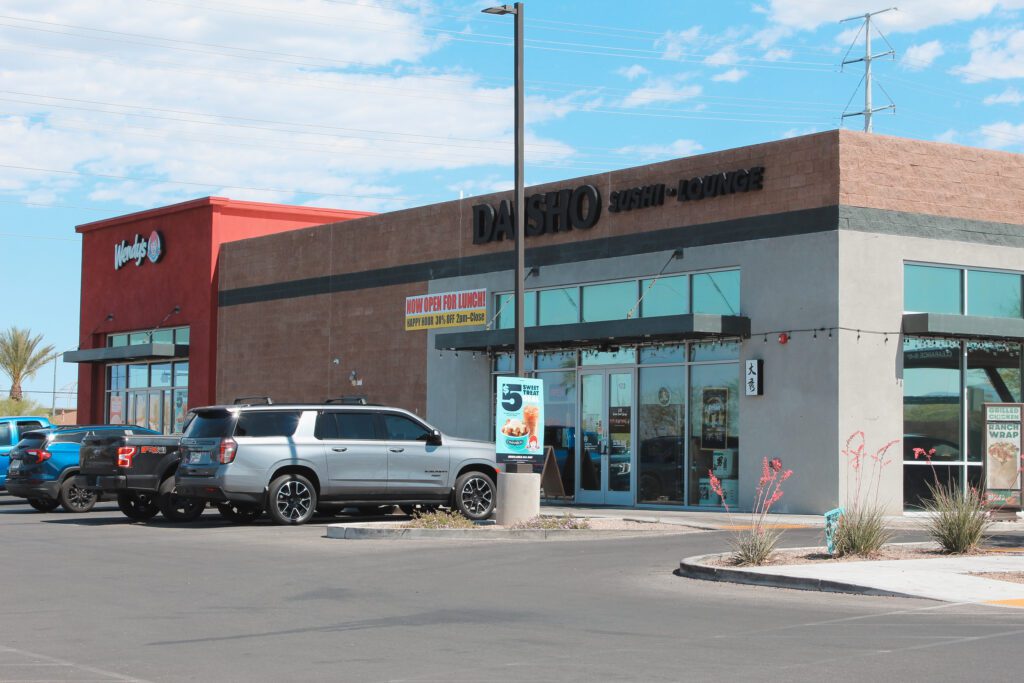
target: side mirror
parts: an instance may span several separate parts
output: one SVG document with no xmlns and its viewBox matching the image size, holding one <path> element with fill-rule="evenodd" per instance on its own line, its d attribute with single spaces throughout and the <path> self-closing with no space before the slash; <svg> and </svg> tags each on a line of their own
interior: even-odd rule
<svg viewBox="0 0 1024 683">
<path fill-rule="evenodd" d="M 442 435 L 438 430 L 434 429 L 428 435 L 426 441 L 427 445 L 436 446 L 442 445 Z"/>
</svg>

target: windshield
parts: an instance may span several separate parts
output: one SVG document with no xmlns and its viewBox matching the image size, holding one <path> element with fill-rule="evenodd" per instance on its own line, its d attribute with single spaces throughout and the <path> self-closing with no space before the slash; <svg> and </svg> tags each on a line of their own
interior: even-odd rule
<svg viewBox="0 0 1024 683">
<path fill-rule="evenodd" d="M 234 430 L 235 415 L 226 410 L 197 411 L 184 430 L 183 437 L 188 438 L 223 438 L 231 436 Z"/>
</svg>

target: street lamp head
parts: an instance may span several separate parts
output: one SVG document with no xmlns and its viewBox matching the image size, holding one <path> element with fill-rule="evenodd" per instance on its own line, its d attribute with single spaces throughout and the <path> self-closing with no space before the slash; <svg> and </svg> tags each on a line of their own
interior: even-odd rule
<svg viewBox="0 0 1024 683">
<path fill-rule="evenodd" d="M 491 7 L 482 10 L 482 13 L 497 15 L 517 14 L 517 9 L 512 5 L 503 5 L 499 6 Z"/>
</svg>

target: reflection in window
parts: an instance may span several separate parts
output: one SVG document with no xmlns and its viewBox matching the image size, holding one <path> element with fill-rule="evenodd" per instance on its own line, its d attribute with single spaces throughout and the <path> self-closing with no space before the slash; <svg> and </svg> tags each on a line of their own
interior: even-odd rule
<svg viewBox="0 0 1024 683">
<path fill-rule="evenodd" d="M 935 461 L 960 461 L 960 346 L 958 342 L 907 338 L 904 343 L 904 461 L 914 461 L 913 448 L 936 449 Z"/>
<path fill-rule="evenodd" d="M 652 317 L 685 314 L 689 312 L 689 283 L 688 276 L 683 275 L 644 280 L 641 283 L 641 291 L 643 298 L 641 305 L 642 317 Z"/>
<path fill-rule="evenodd" d="M 644 347 L 640 349 L 640 364 L 646 364 L 673 363 L 681 363 L 685 361 L 686 357 L 686 345 L 670 345 L 668 346 L 658 346 Z"/>
<path fill-rule="evenodd" d="M 575 430 L 576 408 L 576 375 L 574 354 L 550 354 L 554 355 L 573 355 L 572 370 L 566 370 L 537 372 L 537 378 L 544 381 L 544 444 L 553 448 L 564 495 L 570 498 L 574 496 L 575 476 Z M 557 492 L 545 491 L 546 497 L 551 497 Z"/>
<path fill-rule="evenodd" d="M 692 344 L 691 348 L 691 361 L 739 360 L 740 346 L 739 342 L 715 342 L 709 343 Z"/>
<path fill-rule="evenodd" d="M 1021 297 L 1021 276 L 1017 274 L 971 270 L 967 271 L 968 315 L 976 316 L 1021 318 L 1022 314 Z"/>
<path fill-rule="evenodd" d="M 637 480 L 638 492 L 637 503 L 682 504 L 685 449 L 686 395 L 685 370 L 683 366 L 656 367 L 639 369 L 638 428 L 639 447 Z"/>
<path fill-rule="evenodd" d="M 692 289 L 693 304 L 692 309 L 694 313 L 730 315 L 739 315 L 740 309 L 740 270 L 733 270 L 710 273 L 697 274 L 693 276 Z"/>
<path fill-rule="evenodd" d="M 537 354 L 535 361 L 538 370 L 555 369 L 571 368 L 575 369 L 577 362 L 577 356 L 576 352 L 553 352 Z"/>
<path fill-rule="evenodd" d="M 984 403 L 1015 403 L 1021 401 L 1021 360 L 1020 345 L 994 342 L 967 342 L 967 369 L 966 373 L 968 436 L 967 460 L 981 462 L 983 458 L 984 428 Z"/>
<path fill-rule="evenodd" d="M 579 322 L 580 315 L 579 306 L 579 291 L 577 287 L 560 289 L 545 290 L 539 291 L 539 325 L 571 324 Z"/>
<path fill-rule="evenodd" d="M 583 322 L 591 322 L 626 319 L 628 314 L 637 304 L 638 297 L 636 281 L 583 286 Z"/>
<path fill-rule="evenodd" d="M 690 366 L 690 431 L 688 503 L 692 505 L 721 506 L 721 500 L 709 487 L 709 469 L 720 479 L 729 505 L 735 504 L 738 490 L 739 408 L 739 366 L 735 363 Z"/>
<path fill-rule="evenodd" d="M 960 269 L 944 267 L 913 265 L 904 265 L 904 310 L 908 312 L 962 314 L 962 285 Z"/>
</svg>

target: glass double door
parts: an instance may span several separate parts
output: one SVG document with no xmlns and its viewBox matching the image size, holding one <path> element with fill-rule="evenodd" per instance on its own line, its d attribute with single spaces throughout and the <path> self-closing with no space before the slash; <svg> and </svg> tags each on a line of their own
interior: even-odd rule
<svg viewBox="0 0 1024 683">
<path fill-rule="evenodd" d="M 581 370 L 579 374 L 579 425 L 576 452 L 576 502 L 586 504 L 633 505 L 635 486 L 634 448 L 635 438 L 635 369 L 603 368 L 592 370 Z"/>
</svg>

